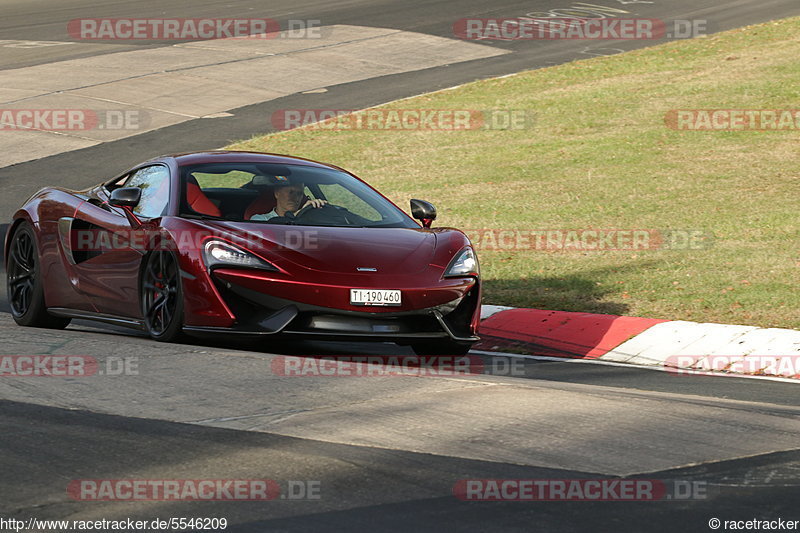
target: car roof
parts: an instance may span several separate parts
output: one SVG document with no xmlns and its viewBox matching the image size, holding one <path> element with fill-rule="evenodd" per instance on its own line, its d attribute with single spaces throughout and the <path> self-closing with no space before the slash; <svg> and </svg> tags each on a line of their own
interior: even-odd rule
<svg viewBox="0 0 800 533">
<path fill-rule="evenodd" d="M 310 166 L 340 170 L 344 170 L 338 167 L 303 158 L 291 156 L 258 152 L 244 151 L 219 151 L 191 152 L 165 155 L 151 160 L 151 162 L 174 159 L 179 166 L 212 163 L 223 163 L 227 162 L 234 163 L 258 163 L 289 164 Z"/>
</svg>

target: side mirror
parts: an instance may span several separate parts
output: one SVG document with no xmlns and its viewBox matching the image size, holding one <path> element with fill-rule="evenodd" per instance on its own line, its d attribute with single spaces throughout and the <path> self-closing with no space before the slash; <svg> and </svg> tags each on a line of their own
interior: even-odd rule
<svg viewBox="0 0 800 533">
<path fill-rule="evenodd" d="M 424 228 L 430 228 L 432 223 L 436 218 L 437 215 L 435 206 L 427 201 L 416 199 L 410 199 L 411 212 L 414 219 L 420 220 Z"/>
<path fill-rule="evenodd" d="M 138 205 L 141 199 L 141 189 L 134 187 L 127 187 L 113 190 L 110 195 L 109 204 L 123 209 L 126 217 L 133 228 L 139 228 L 142 224 L 141 220 L 137 217 L 132 208 Z"/>
<path fill-rule="evenodd" d="M 141 189 L 134 187 L 127 187 L 113 190 L 111 194 L 109 204 L 118 207 L 134 207 L 139 204 L 141 197 Z"/>
</svg>

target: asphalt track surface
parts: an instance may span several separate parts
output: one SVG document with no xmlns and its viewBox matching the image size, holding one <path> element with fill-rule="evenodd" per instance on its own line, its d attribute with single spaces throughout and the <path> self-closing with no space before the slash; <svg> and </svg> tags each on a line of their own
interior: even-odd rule
<svg viewBox="0 0 800 533">
<path fill-rule="evenodd" d="M 131 357 L 139 364 L 137 373 L 120 377 L 8 379 L 0 381 L 0 518 L 84 519 L 189 516 L 227 517 L 231 531 L 412 530 L 561 531 L 709 531 L 708 520 L 799 519 L 800 473 L 800 411 L 795 384 L 738 378 L 676 377 L 657 371 L 569 362 L 526 361 L 513 376 L 486 374 L 469 379 L 425 378 L 290 378 L 274 374 L 276 354 L 316 355 L 394 353 L 392 346 L 322 344 L 253 346 L 227 342 L 168 346 L 112 328 L 76 323 L 63 332 L 21 330 L 6 315 L 0 316 L 0 338 L 4 354 L 81 354 L 105 360 Z M 479 79 L 644 46 L 652 43 L 523 42 L 482 42 L 513 52 L 500 56 L 328 87 L 325 93 L 292 95 L 233 111 L 233 117 L 215 119 L 214 128 L 198 119 L 129 138 L 0 169 L 0 215 L 6 220 L 26 197 L 47 184 L 87 187 L 155 154 L 212 148 L 271 129 L 267 119 L 274 110 L 288 108 L 359 108 Z M 576 5 L 569 2 L 401 2 L 254 2 L 142 2 L 135 4 L 69 1 L 1 2 L 0 39 L 67 41 L 66 20 L 83 17 L 266 17 L 394 28 L 450 38 L 453 20 L 465 17 L 515 16 Z M 646 502 L 464 502 L 453 496 L 453 486 L 460 479 L 586 479 L 614 477 L 701 482 L 707 490 L 705 499 Z M 319 480 L 322 496 L 315 500 L 255 502 L 83 502 L 70 499 L 65 488 L 72 479 L 274 479 L 283 487 L 291 480 Z M 707 18 L 714 31 L 800 14 L 798 1 L 662 1 L 626 3 L 608 0 L 591 3 L 628 9 L 630 16 L 671 19 Z M 117 52 L 144 45 L 84 43 L 80 46 L 0 50 L 0 70 Z"/>
</svg>

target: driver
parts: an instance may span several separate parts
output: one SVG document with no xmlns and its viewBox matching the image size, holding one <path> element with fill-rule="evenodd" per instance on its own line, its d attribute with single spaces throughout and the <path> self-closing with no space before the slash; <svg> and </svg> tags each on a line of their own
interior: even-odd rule
<svg viewBox="0 0 800 533">
<path fill-rule="evenodd" d="M 276 201 L 276 205 L 274 209 L 264 214 L 255 214 L 250 217 L 250 220 L 258 220 L 262 221 L 269 220 L 273 218 L 286 216 L 287 212 L 294 213 L 304 207 L 320 208 L 329 203 L 325 200 L 319 199 L 313 199 L 306 197 L 304 193 L 305 187 L 304 183 L 300 182 L 289 183 L 289 182 L 279 184 L 274 187 L 273 191 Z"/>
</svg>

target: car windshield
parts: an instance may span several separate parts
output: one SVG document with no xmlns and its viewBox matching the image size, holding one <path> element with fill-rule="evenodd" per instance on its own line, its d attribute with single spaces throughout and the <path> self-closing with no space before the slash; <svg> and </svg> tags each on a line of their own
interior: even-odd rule
<svg viewBox="0 0 800 533">
<path fill-rule="evenodd" d="M 212 163 L 181 166 L 182 193 L 181 216 L 193 218 L 206 218 L 242 222 L 315 226 L 392 227 L 419 228 L 411 218 L 363 182 L 342 171 L 305 165 L 249 163 Z"/>
</svg>

